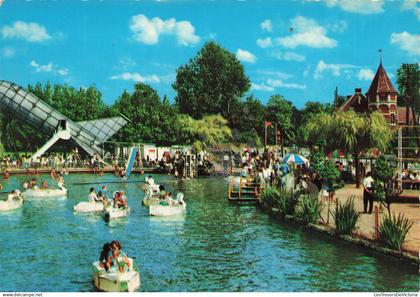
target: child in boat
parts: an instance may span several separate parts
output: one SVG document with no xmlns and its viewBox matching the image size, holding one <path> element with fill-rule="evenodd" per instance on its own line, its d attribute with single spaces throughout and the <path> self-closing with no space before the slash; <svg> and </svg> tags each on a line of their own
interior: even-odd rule
<svg viewBox="0 0 420 297">
<path fill-rule="evenodd" d="M 45 180 L 42 180 L 41 185 L 41 189 L 48 189 L 48 186 Z"/>
<path fill-rule="evenodd" d="M 118 192 L 118 191 L 114 193 L 114 197 L 113 204 L 114 208 L 119 208 L 124 207 L 125 209 L 126 205 L 126 197 L 124 200 L 124 192 Z"/>
<path fill-rule="evenodd" d="M 112 255 L 111 251 L 112 251 L 110 243 L 105 243 L 103 246 L 102 251 L 101 251 L 99 260 L 100 264 L 99 264 L 101 268 L 103 268 L 108 272 L 113 263 L 112 262 Z"/>
<path fill-rule="evenodd" d="M 116 240 L 115 240 L 111 242 L 112 252 L 112 261 L 117 265 L 120 272 L 125 272 L 126 265 L 129 270 L 130 268 L 130 262 L 127 255 L 123 252 L 122 251 L 122 247 L 120 242 Z"/>
</svg>

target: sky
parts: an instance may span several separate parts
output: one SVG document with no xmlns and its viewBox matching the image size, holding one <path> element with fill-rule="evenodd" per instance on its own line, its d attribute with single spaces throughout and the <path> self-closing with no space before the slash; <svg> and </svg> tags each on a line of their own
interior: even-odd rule
<svg viewBox="0 0 420 297">
<path fill-rule="evenodd" d="M 351 95 L 358 86 L 366 93 L 379 64 L 379 49 L 381 49 L 383 65 L 396 88 L 396 72 L 401 63 L 418 63 L 420 56 L 420 3 L 415 0 L 388 1 L 342 0 L 308 1 L 269 0 L 259 1 L 244 0 L 194 1 L 167 0 L 155 1 L 112 1 L 76 0 L 70 1 L 0 0 L 0 80 L 7 80 L 22 86 L 39 82 L 64 83 L 77 88 L 94 85 L 101 91 L 105 103 L 111 104 L 126 90 L 132 92 L 135 82 L 143 82 L 152 86 L 162 96 L 166 94 L 171 101 L 177 95 L 171 86 L 176 77 L 176 69 L 192 59 L 207 41 L 214 41 L 235 54 L 242 63 L 252 86 L 246 95 L 253 95 L 265 104 L 272 95 L 281 94 L 300 109 L 308 101 L 332 102 L 334 91 L 337 86 L 340 95 Z"/>
</svg>

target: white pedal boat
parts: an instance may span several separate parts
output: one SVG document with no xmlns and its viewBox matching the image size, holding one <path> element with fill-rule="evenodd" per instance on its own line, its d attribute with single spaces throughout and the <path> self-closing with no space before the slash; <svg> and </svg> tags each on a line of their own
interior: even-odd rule
<svg viewBox="0 0 420 297">
<path fill-rule="evenodd" d="M 157 205 L 159 204 L 161 200 L 160 201 L 159 196 L 147 196 L 142 200 L 142 204 L 146 206 Z"/>
<path fill-rule="evenodd" d="M 80 202 L 73 207 L 74 212 L 84 213 L 87 212 L 100 212 L 104 210 L 104 206 L 102 202 Z"/>
<path fill-rule="evenodd" d="M 176 201 L 176 205 L 163 205 L 159 204 L 155 205 L 150 205 L 149 208 L 149 214 L 152 216 L 172 216 L 181 215 L 185 213 L 186 209 L 186 204 L 183 199 L 183 194 L 178 192 Z"/>
<path fill-rule="evenodd" d="M 23 192 L 24 197 L 29 198 L 27 197 L 38 198 L 42 198 L 59 197 L 63 197 L 67 196 L 68 189 L 61 187 L 58 189 L 28 189 Z"/>
<path fill-rule="evenodd" d="M 127 271 L 121 272 L 115 267 L 113 267 L 107 272 L 99 266 L 99 261 L 92 263 L 92 268 L 94 284 L 96 288 L 102 291 L 109 292 L 132 292 L 137 289 L 141 286 L 140 273 L 137 267 L 135 266 L 132 258 L 129 258 L 130 264 L 131 269 Z"/>
<path fill-rule="evenodd" d="M 122 208 L 114 208 L 113 206 L 109 206 L 109 207 L 104 208 L 103 212 L 103 216 L 105 221 L 109 221 L 111 219 L 119 218 L 123 217 L 128 216 L 131 210 L 131 208 L 130 207 Z"/>
<path fill-rule="evenodd" d="M 15 194 L 9 194 L 7 200 L 4 200 L 0 201 L 0 212 L 2 212 L 11 211 L 19 208 L 23 206 L 24 201 L 21 193 L 17 189 Z"/>
</svg>

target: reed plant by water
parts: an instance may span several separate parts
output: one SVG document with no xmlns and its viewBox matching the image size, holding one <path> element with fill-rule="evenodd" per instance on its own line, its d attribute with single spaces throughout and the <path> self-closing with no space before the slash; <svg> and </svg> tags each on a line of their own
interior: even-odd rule
<svg viewBox="0 0 420 297">
<path fill-rule="evenodd" d="M 355 198 L 353 195 L 343 204 L 337 204 L 334 212 L 330 211 L 335 221 L 336 227 L 336 234 L 351 234 L 355 228 L 359 217 L 359 212 L 355 210 L 354 199 Z"/>
<path fill-rule="evenodd" d="M 317 200 L 319 199 L 314 199 L 309 197 L 305 197 L 302 201 L 301 208 L 299 212 L 298 211 L 298 216 L 307 224 L 315 224 L 320 217 L 321 217 L 322 204 L 323 203 Z"/>
<path fill-rule="evenodd" d="M 379 227 L 379 233 L 381 241 L 387 246 L 400 252 L 406 236 L 413 224 L 406 218 L 405 218 L 403 214 L 399 213 L 397 218 L 395 215 L 390 216 L 386 216 L 382 222 Z"/>
<path fill-rule="evenodd" d="M 285 191 L 281 190 L 280 191 L 274 187 L 269 186 L 265 188 L 262 194 L 261 199 L 261 204 L 262 206 L 281 218 L 284 218 L 288 214 L 293 214 L 296 203 L 292 194 Z"/>
</svg>

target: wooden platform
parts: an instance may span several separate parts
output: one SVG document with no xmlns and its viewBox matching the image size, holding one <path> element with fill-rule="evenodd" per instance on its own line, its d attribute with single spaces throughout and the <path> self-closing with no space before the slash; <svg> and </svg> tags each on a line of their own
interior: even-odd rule
<svg viewBox="0 0 420 297">
<path fill-rule="evenodd" d="M 240 178 L 239 184 L 235 184 L 233 180 L 230 181 L 228 191 L 228 199 L 230 202 L 243 203 L 257 203 L 260 201 L 261 187 L 260 183 L 248 182 L 244 179 Z M 237 189 L 234 187 L 237 186 Z"/>
</svg>

